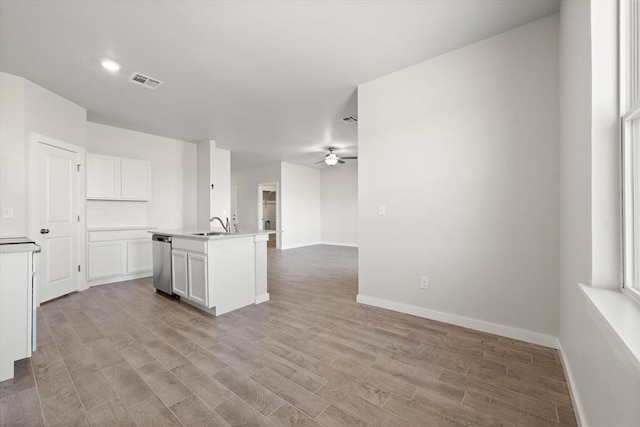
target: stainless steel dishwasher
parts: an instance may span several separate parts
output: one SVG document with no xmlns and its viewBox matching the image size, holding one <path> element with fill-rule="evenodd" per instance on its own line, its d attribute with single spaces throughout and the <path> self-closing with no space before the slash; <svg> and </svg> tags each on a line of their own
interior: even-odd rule
<svg viewBox="0 0 640 427">
<path fill-rule="evenodd" d="M 172 269 L 171 260 L 172 236 L 153 234 L 152 238 L 153 250 L 153 285 L 157 290 L 172 296 Z"/>
</svg>

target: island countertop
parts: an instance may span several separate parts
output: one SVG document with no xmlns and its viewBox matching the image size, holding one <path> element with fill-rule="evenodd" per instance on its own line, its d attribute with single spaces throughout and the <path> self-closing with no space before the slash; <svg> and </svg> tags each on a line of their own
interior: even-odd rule
<svg viewBox="0 0 640 427">
<path fill-rule="evenodd" d="M 275 230 L 239 230 L 239 232 L 225 233 L 217 230 L 193 228 L 186 229 L 162 230 L 149 230 L 149 233 L 153 234 L 170 236 L 174 237 L 187 238 L 201 240 L 215 240 L 235 238 L 253 236 L 274 234 L 278 232 Z M 206 235 L 197 235 L 200 233 L 210 233 L 208 232 L 220 233 L 222 234 Z"/>
</svg>

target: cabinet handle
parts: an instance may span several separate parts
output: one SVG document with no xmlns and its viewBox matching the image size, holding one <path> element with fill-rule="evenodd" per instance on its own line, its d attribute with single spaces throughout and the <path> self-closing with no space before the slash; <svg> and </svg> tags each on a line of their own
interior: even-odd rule
<svg viewBox="0 0 640 427">
<path fill-rule="evenodd" d="M 48 229 L 43 228 L 43 229 L 40 230 L 40 233 L 43 234 L 47 234 L 51 231 Z"/>
</svg>

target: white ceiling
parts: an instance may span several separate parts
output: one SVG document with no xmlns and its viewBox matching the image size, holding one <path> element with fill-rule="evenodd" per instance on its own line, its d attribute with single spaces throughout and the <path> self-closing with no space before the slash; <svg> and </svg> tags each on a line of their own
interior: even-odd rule
<svg viewBox="0 0 640 427">
<path fill-rule="evenodd" d="M 91 121 L 188 141 L 215 139 L 218 147 L 233 150 L 232 167 L 237 168 L 276 159 L 309 165 L 323 158 L 323 150 L 330 146 L 343 147 L 337 154 L 349 156 L 357 152 L 357 126 L 339 123 L 338 118 L 357 113 L 356 89 L 359 84 L 558 11 L 560 0 L 320 1 L 0 1 L 0 70 L 28 79 L 86 108 Z M 135 71 L 165 81 L 155 92 L 126 82 L 127 78 Z M 109 57 L 123 65 L 115 75 L 101 68 L 100 59 Z"/>
</svg>

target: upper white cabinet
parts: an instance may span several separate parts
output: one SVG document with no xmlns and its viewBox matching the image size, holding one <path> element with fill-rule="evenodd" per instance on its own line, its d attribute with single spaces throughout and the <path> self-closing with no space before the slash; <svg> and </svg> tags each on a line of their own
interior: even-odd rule
<svg viewBox="0 0 640 427">
<path fill-rule="evenodd" d="M 149 161 L 93 154 L 87 154 L 87 163 L 86 174 L 87 186 L 86 191 L 88 199 L 119 200 L 147 201 L 151 199 L 151 165 Z"/>
<path fill-rule="evenodd" d="M 142 160 L 129 159 L 121 158 L 121 198 L 127 200 L 151 200 L 150 181 L 150 171 L 151 167 L 150 162 Z"/>
</svg>

